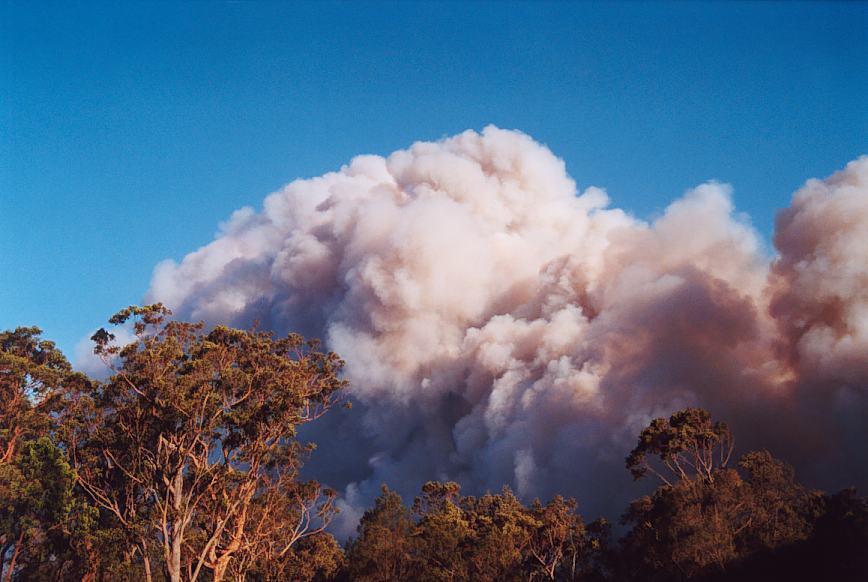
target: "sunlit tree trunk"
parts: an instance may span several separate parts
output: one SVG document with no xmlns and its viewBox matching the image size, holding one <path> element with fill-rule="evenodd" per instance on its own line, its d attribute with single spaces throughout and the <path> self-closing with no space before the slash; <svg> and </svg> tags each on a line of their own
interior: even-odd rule
<svg viewBox="0 0 868 582">
<path fill-rule="evenodd" d="M 17 561 L 18 557 L 20 554 L 21 548 L 23 541 L 24 536 L 24 532 L 22 531 L 17 540 L 15 544 L 13 554 L 10 560 L 8 568 L 3 579 L 6 582 L 11 582 Z"/>
</svg>

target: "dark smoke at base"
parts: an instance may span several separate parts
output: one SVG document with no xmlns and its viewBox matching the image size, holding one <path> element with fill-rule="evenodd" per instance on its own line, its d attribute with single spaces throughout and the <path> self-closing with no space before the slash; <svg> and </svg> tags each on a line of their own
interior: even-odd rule
<svg viewBox="0 0 868 582">
<path fill-rule="evenodd" d="M 868 485 L 868 320 L 868 157 L 860 158 L 829 179 L 809 181 L 779 218 L 775 239 L 778 257 L 765 256 L 756 231 L 734 212 L 727 185 L 705 183 L 671 204 L 663 216 L 649 224 L 610 207 L 604 191 L 594 187 L 578 193 L 559 158 L 524 134 L 491 127 L 433 143 L 418 143 L 387 158 L 361 155 L 339 171 L 309 180 L 297 180 L 265 200 L 263 211 L 237 210 L 214 241 L 176 263 L 158 264 L 147 300 L 167 303 L 179 317 L 248 327 L 254 320 L 278 332 L 293 330 L 320 338 L 345 358 L 356 410 L 329 414 L 306 434 L 320 445 L 308 469 L 319 478 L 345 490 L 344 534 L 384 481 L 408 496 L 428 479 L 457 479 L 471 494 L 509 484 L 523 497 L 574 494 L 588 513 L 616 514 L 637 491 L 621 461 L 648 420 L 688 405 L 704 406 L 732 425 L 742 448 L 767 448 L 794 464 L 809 483 L 830 488 Z"/>
</svg>

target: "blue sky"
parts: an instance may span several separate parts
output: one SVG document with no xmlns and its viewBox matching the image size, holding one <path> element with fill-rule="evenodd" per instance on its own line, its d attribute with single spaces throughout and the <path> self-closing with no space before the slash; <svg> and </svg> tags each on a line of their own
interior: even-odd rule
<svg viewBox="0 0 868 582">
<path fill-rule="evenodd" d="M 0 8 L 0 328 L 37 323 L 67 351 L 118 308 L 141 300 L 157 261 L 180 257 L 211 239 L 219 222 L 241 205 L 258 206 L 264 196 L 294 178 L 319 175 L 362 153 L 386 154 L 420 139 L 434 139 L 491 123 L 525 131 L 560 155 L 580 187 L 606 187 L 614 204 L 649 218 L 686 189 L 710 178 L 732 183 L 737 205 L 768 238 L 776 212 L 806 178 L 826 176 L 868 149 L 868 3 L 603 4 L 589 3 L 252 3 L 2 3 Z"/>
</svg>

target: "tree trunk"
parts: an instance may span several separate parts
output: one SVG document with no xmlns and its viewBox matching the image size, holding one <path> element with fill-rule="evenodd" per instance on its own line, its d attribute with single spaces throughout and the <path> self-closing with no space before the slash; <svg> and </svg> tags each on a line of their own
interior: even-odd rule
<svg viewBox="0 0 868 582">
<path fill-rule="evenodd" d="M 181 558 L 182 540 L 180 535 L 173 535 L 171 546 L 170 562 L 167 566 L 169 570 L 170 578 L 171 582 L 181 582 Z"/>
<path fill-rule="evenodd" d="M 7 445 L 6 450 L 3 455 L 1 461 L 5 463 L 11 462 L 14 456 L 16 445 L 22 431 L 21 431 L 20 427 L 16 427 Z"/>
<path fill-rule="evenodd" d="M 147 543 L 145 539 L 141 539 L 141 549 L 143 557 L 143 563 L 145 571 L 146 582 L 153 582 L 150 560 L 149 556 Z"/>
<path fill-rule="evenodd" d="M 181 582 L 181 557 L 183 536 L 181 511 L 183 506 L 183 470 L 179 468 L 174 476 L 171 490 L 172 494 L 173 507 L 174 513 L 172 521 L 170 556 L 169 554 L 167 566 L 171 582 Z"/>
<path fill-rule="evenodd" d="M 4 582 L 11 582 L 13 573 L 16 565 L 17 560 L 21 550 L 21 546 L 23 542 L 24 532 L 22 531 L 17 540 L 15 544 L 15 548 L 6 573 L 4 577 Z"/>
<path fill-rule="evenodd" d="M 221 582 L 225 576 L 229 563 L 231 556 L 225 555 L 216 561 L 213 571 L 213 582 Z"/>
</svg>

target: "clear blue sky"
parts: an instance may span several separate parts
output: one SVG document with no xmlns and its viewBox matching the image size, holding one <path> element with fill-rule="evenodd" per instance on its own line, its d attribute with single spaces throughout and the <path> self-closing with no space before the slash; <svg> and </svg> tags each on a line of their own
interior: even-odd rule
<svg viewBox="0 0 868 582">
<path fill-rule="evenodd" d="M 576 3 L 281 3 L 277 2 L 111 3 L 1 2 L 0 8 L 0 328 L 37 323 L 66 350 L 118 308 L 141 300 L 156 262 L 179 257 L 212 239 L 218 223 L 241 205 L 258 205 L 264 196 L 294 178 L 321 175 L 361 153 L 388 153 L 419 139 L 433 139 L 490 123 L 526 131 L 562 157 L 581 188 L 593 184 L 607 188 L 615 204 L 648 218 L 689 187 L 711 178 L 733 183 L 737 205 L 767 237 L 776 211 L 806 178 L 827 175 L 868 149 L 868 3 L 602 4 Z"/>
</svg>

